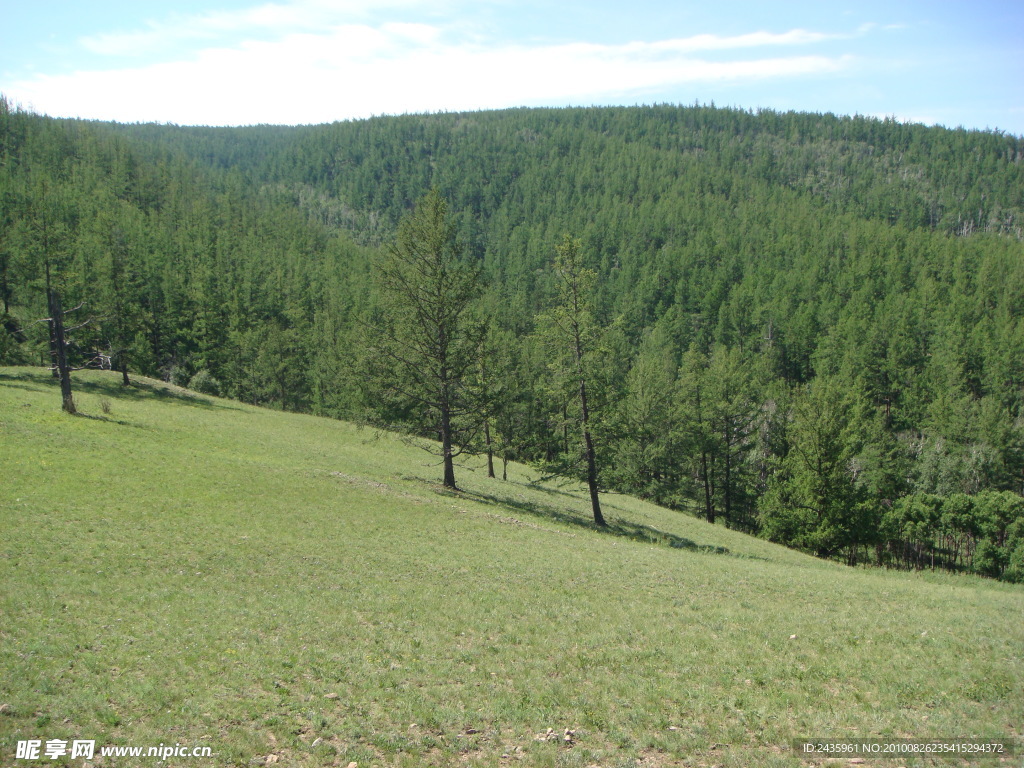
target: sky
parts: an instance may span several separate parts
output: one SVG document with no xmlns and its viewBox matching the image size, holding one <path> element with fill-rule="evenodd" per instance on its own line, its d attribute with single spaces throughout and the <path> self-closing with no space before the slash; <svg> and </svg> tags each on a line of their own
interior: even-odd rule
<svg viewBox="0 0 1024 768">
<path fill-rule="evenodd" d="M 676 103 L 888 117 L 910 122 L 1002 131 L 1024 137 L 1024 2 L 1020 0 L 797 0 L 791 2 L 700 0 L 269 0 L 92 1 L 0 0 L 0 94 L 23 108 L 50 116 L 187 125 L 311 124 L 395 114 L 447 112 L 527 106 L 574 106 Z"/>
</svg>

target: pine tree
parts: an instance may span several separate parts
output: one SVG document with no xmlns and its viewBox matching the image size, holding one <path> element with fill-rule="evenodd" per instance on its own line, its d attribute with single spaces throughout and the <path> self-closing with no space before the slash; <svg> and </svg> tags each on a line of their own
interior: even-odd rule
<svg viewBox="0 0 1024 768">
<path fill-rule="evenodd" d="M 592 429 L 592 414 L 588 386 L 590 358 L 593 354 L 595 327 L 592 311 L 592 297 L 596 273 L 583 265 L 582 241 L 567 234 L 556 248 L 554 268 L 558 293 L 557 304 L 546 314 L 550 324 L 552 345 L 557 356 L 567 364 L 561 365 L 563 382 L 574 391 L 578 413 L 577 421 L 583 450 L 583 457 L 594 522 L 601 527 L 607 525 L 600 507 L 598 475 L 598 463 Z"/>
<path fill-rule="evenodd" d="M 483 289 L 479 266 L 465 258 L 448 215 L 448 205 L 435 189 L 420 200 L 414 211 L 400 222 L 396 239 L 375 264 L 380 301 L 368 327 L 367 343 L 371 376 L 378 392 L 424 415 L 431 431 L 441 442 L 444 487 L 456 489 L 453 458 L 480 424 L 468 380 L 479 368 L 478 350 L 484 329 L 472 322 L 468 311 Z"/>
<path fill-rule="evenodd" d="M 759 504 L 763 531 L 770 540 L 810 550 L 820 556 L 832 556 L 844 550 L 849 554 L 872 536 L 866 490 L 857 486 L 853 473 L 853 460 L 860 448 L 855 428 L 853 408 L 849 394 L 834 380 L 818 379 L 795 398 L 791 420 L 787 429 L 788 452 L 781 459 Z"/>
</svg>

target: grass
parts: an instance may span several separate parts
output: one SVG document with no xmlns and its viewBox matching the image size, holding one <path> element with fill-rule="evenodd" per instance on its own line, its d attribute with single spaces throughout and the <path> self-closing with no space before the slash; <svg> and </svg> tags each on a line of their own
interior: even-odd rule
<svg viewBox="0 0 1024 768">
<path fill-rule="evenodd" d="M 42 370 L 0 368 L 0 763 L 13 766 L 17 740 L 94 738 L 98 745 L 209 745 L 214 759 L 170 759 L 160 765 L 435 766 L 796 766 L 806 764 L 789 749 L 794 738 L 1019 738 L 1024 722 L 1024 589 L 971 577 L 852 569 L 815 559 L 621 495 L 604 499 L 611 532 L 594 530 L 581 487 L 538 483 L 530 469 L 513 465 L 508 482 L 487 479 L 479 464 L 460 468 L 461 493 L 444 492 L 432 458 L 397 439 L 339 422 L 257 409 L 144 380 L 124 390 L 115 374 L 76 373 L 76 398 L 85 418 L 62 415 L 55 384 Z M 872 761 L 871 765 L 926 765 L 928 761 Z M 117 765 L 98 755 L 92 765 Z"/>
</svg>

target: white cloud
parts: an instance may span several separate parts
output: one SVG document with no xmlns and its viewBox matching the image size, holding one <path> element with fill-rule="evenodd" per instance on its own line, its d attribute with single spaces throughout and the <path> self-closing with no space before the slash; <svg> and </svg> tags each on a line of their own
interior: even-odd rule
<svg viewBox="0 0 1024 768">
<path fill-rule="evenodd" d="M 198 51 L 190 60 L 161 63 L 140 68 L 84 72 L 26 80 L 6 90 L 11 98 L 44 113 L 90 118 L 194 124 L 314 123 L 379 114 L 477 109 L 549 103 L 597 103 L 604 99 L 625 101 L 659 89 L 683 84 L 749 80 L 835 72 L 850 64 L 847 58 L 808 55 L 704 60 L 694 53 L 798 45 L 824 40 L 828 36 L 799 29 L 779 34 L 760 32 L 730 37 L 711 35 L 617 45 L 578 43 L 557 45 L 485 44 L 459 39 L 441 26 L 392 22 L 382 25 L 342 24 L 323 29 L 290 31 L 273 40 L 250 40 L 234 46 L 211 47 Z M 278 14 L 297 8 L 271 4 L 219 21 L 211 14 L 191 30 L 234 24 L 302 26 Z M 301 8 L 307 21 L 323 6 L 338 4 L 307 2 Z M 139 44 L 124 37 L 116 46 L 108 41 L 108 50 Z"/>
<path fill-rule="evenodd" d="M 215 11 L 187 16 L 176 15 L 146 22 L 144 29 L 125 32 L 114 32 L 80 38 L 80 43 L 92 53 L 114 56 L 129 56 L 145 54 L 157 49 L 162 49 L 189 41 L 209 41 L 241 34 L 270 33 L 277 36 L 302 31 L 312 32 L 362 19 L 374 12 L 411 8 L 425 4 L 423 0 L 295 0 L 287 3 L 267 3 L 249 8 L 230 11 Z"/>
<path fill-rule="evenodd" d="M 795 29 L 784 33 L 772 33 L 763 31 L 727 37 L 709 34 L 703 34 L 681 39 L 664 41 L 652 45 L 680 52 L 691 52 L 717 50 L 729 50 L 764 46 L 801 45 L 835 39 L 840 36 Z"/>
</svg>

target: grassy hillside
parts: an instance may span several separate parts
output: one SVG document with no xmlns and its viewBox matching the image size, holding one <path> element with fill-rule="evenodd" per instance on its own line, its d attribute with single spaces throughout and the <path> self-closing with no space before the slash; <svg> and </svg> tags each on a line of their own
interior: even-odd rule
<svg viewBox="0 0 1024 768">
<path fill-rule="evenodd" d="M 546 321 L 560 301 L 555 248 L 567 234 L 580 240 L 584 266 L 595 274 L 588 302 L 596 331 L 584 354 L 602 484 L 838 560 L 933 564 L 1014 581 L 1024 573 L 1024 138 L 855 117 L 682 106 L 519 110 L 384 117 L 322 126 L 228 128 L 122 125 L 44 118 L 0 98 L 0 365 L 36 365 L 49 353 L 49 286 L 56 289 L 75 332 L 69 356 L 79 366 L 103 353 L 118 367 L 244 402 L 297 412 L 402 425 L 423 435 L 439 434 L 410 399 L 387 396 L 367 359 L 367 332 L 375 317 L 393 317 L 383 267 L 398 225 L 431 188 L 443 196 L 462 261 L 483 273 L 468 314 L 487 321 L 488 337 L 464 387 L 489 395 L 491 443 L 506 457 L 566 467 L 580 458 L 564 430 L 578 420 L 575 391 L 564 386 Z"/>
<path fill-rule="evenodd" d="M 459 472 L 462 494 L 443 493 L 431 456 L 397 439 L 335 421 L 253 408 L 143 380 L 125 391 L 114 374 L 76 373 L 81 418 L 62 415 L 54 382 L 40 370 L 0 367 L 0 765 L 13 765 L 18 739 L 96 739 L 98 745 L 210 745 L 216 758 L 169 760 L 163 765 L 342 765 L 702 766 L 801 765 L 788 746 L 793 737 L 1020 737 L 1024 708 L 1024 589 L 969 577 L 854 570 L 812 558 L 619 495 L 605 500 L 611 532 L 593 530 L 581 489 L 534 481 L 530 469 L 513 465 L 509 481 L 490 480 L 472 463 Z"/>
</svg>

